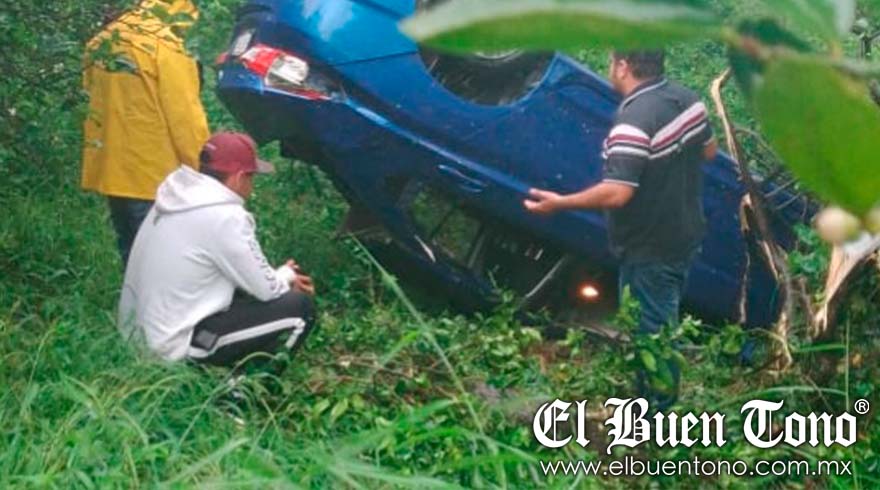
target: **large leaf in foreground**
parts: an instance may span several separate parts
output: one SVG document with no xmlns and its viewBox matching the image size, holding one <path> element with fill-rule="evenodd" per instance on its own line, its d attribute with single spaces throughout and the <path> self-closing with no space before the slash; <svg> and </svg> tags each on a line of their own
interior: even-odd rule
<svg viewBox="0 0 880 490">
<path fill-rule="evenodd" d="M 755 94 L 755 102 L 764 130 L 774 146 L 790 168 L 806 185 L 823 198 L 841 205 L 861 217 L 880 199 L 880 111 L 870 98 L 867 87 L 848 78 L 831 67 L 814 61 L 791 57 L 771 62 L 765 73 L 764 82 Z"/>
<path fill-rule="evenodd" d="M 782 19 L 786 19 L 804 30 L 818 34 L 827 40 L 836 41 L 848 33 L 856 17 L 856 0 L 764 0 L 765 4 Z"/>
<path fill-rule="evenodd" d="M 758 19 L 742 22 L 738 28 L 738 33 L 742 36 L 756 40 L 766 47 L 784 47 L 800 53 L 804 53 L 810 51 L 810 46 L 790 32 L 773 19 Z M 760 60 L 743 50 L 738 46 L 730 45 L 728 55 L 735 78 L 739 86 L 747 96 L 751 97 L 755 89 L 762 81 L 763 73 L 766 67 L 765 62 Z"/>
<path fill-rule="evenodd" d="M 416 15 L 403 22 L 402 30 L 416 40 L 439 48 L 456 51 L 493 51 L 520 48 L 547 50 L 592 47 L 610 47 L 622 49 L 653 47 L 689 39 L 713 36 L 719 31 L 717 21 L 709 11 L 680 2 L 624 0 L 582 0 L 578 1 L 540 0 L 452 0 L 431 10 Z"/>
</svg>

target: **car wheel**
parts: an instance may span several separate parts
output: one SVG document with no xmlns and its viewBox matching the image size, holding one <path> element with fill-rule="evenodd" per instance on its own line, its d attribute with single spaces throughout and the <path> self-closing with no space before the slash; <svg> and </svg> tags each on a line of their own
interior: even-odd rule
<svg viewBox="0 0 880 490">
<path fill-rule="evenodd" d="M 526 95 L 541 82 L 554 56 L 553 53 L 512 50 L 496 52 L 481 52 L 470 55 L 460 55 L 441 52 L 421 45 L 420 55 L 429 72 L 438 83 L 457 96 L 477 104 L 497 106 L 511 104 Z M 421 11 L 435 6 L 447 0 L 417 0 L 417 10 Z"/>
</svg>

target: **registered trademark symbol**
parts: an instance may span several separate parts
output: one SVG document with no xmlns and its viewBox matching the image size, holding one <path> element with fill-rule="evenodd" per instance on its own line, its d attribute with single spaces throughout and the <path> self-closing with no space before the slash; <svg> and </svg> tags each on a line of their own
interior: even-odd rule
<svg viewBox="0 0 880 490">
<path fill-rule="evenodd" d="M 860 399 L 855 402 L 854 407 L 855 412 L 860 415 L 866 415 L 870 410 L 870 403 L 865 399 Z"/>
</svg>

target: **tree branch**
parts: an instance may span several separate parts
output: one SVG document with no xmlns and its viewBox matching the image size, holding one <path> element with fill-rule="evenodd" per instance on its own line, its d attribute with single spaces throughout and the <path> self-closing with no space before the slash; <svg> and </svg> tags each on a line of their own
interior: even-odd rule
<svg viewBox="0 0 880 490">
<path fill-rule="evenodd" d="M 775 242 L 763 204 L 763 197 L 753 179 L 747 160 L 742 157 L 742 150 L 722 97 L 722 90 L 731 77 L 732 72 L 729 68 L 713 81 L 711 88 L 711 95 L 724 128 L 728 150 L 736 165 L 746 190 L 741 202 L 740 215 L 743 234 L 746 239 L 752 239 L 762 252 L 767 265 L 777 282 L 782 288 L 782 310 L 773 331 L 779 340 L 775 350 L 776 358 L 773 370 L 782 371 L 790 367 L 793 361 L 787 339 L 794 310 L 793 305 L 793 285 L 787 262 L 786 252 Z M 748 273 L 751 263 L 748 252 L 741 295 L 740 312 L 743 322 L 747 317 L 746 312 Z"/>
</svg>

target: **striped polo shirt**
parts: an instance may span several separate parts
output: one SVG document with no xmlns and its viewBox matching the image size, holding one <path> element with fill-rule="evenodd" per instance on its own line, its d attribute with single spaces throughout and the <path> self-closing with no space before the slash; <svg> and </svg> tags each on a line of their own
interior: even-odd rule
<svg viewBox="0 0 880 490">
<path fill-rule="evenodd" d="M 624 184 L 637 188 L 634 197 L 624 208 L 608 210 L 609 232 L 613 251 L 627 261 L 672 261 L 686 259 L 701 242 L 705 229 L 702 201 L 702 177 L 703 149 L 713 138 L 705 105 L 693 91 L 665 79 L 655 79 L 641 85 L 621 103 L 612 129 L 603 146 L 604 181 Z"/>
</svg>

